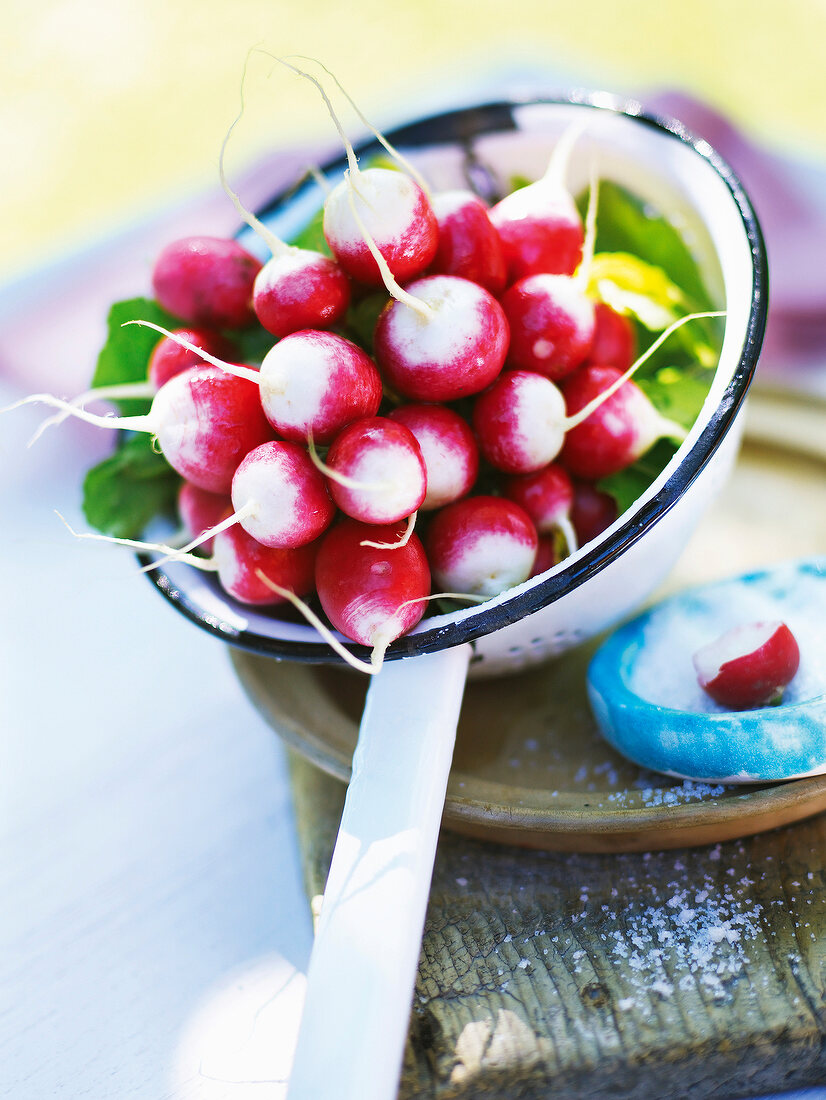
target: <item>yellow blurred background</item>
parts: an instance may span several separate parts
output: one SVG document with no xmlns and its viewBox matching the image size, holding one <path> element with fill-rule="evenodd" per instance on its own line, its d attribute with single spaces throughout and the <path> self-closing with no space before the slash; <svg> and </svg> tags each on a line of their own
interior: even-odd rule
<svg viewBox="0 0 826 1100">
<path fill-rule="evenodd" d="M 333 68 L 369 116 L 386 126 L 458 99 L 528 86 L 576 84 L 624 92 L 671 87 L 699 94 L 768 145 L 795 153 L 826 155 L 824 48 L 826 41 L 825 0 L 571 0 L 566 5 L 554 0 L 355 0 L 351 5 L 327 0 L 105 0 L 6 0 L 0 49 L 0 111 L 2 202 L 0 282 L 85 242 L 104 238 L 125 224 L 217 183 L 217 151 L 238 106 L 240 79 L 248 49 L 257 44 L 278 54 L 311 53 Z M 310 86 L 282 71 L 272 74 L 259 57 L 249 72 L 249 108 L 234 137 L 229 163 L 234 173 L 265 151 L 300 140 L 334 142 L 332 127 Z"/>
</svg>

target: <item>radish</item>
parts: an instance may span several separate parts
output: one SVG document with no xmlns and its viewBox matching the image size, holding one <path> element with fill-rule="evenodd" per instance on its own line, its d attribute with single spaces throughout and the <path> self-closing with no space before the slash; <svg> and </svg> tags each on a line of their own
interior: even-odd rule
<svg viewBox="0 0 826 1100">
<path fill-rule="evenodd" d="M 328 444 L 343 427 L 360 417 L 376 415 L 382 396 L 381 378 L 373 361 L 359 346 L 344 338 L 324 331 L 302 330 L 280 340 L 266 355 L 259 370 L 226 362 L 205 352 L 200 352 L 203 359 L 230 374 L 260 386 L 260 402 L 265 416 L 278 433 L 287 440 L 305 442 L 311 438 L 322 444 Z M 150 321 L 127 322 L 152 328 L 168 336 L 173 335 Z M 181 337 L 173 337 L 186 347 L 197 350 Z"/>
<path fill-rule="evenodd" d="M 603 302 L 596 302 L 594 308 L 594 335 L 586 360 L 591 363 L 614 366 L 624 371 L 630 367 L 636 356 L 636 334 L 631 320 L 626 316 L 620 314 Z"/>
<path fill-rule="evenodd" d="M 359 420 L 345 427 L 335 438 L 328 452 L 324 468 L 329 477 L 329 491 L 339 508 L 350 517 L 368 524 L 392 524 L 416 512 L 424 499 L 427 485 L 426 469 L 421 449 L 413 433 L 401 423 L 382 417 L 373 417 Z"/>
<path fill-rule="evenodd" d="M 468 190 L 452 190 L 433 195 L 432 205 L 438 226 L 438 247 L 430 269 L 432 273 L 455 275 L 476 282 L 497 297 L 506 287 L 506 266 L 502 244 L 497 231 L 490 220 L 487 208 L 480 198 Z"/>
<path fill-rule="evenodd" d="M 425 497 L 419 507 L 423 511 L 432 511 L 469 493 L 478 476 L 479 460 L 478 448 L 472 432 L 466 421 L 455 411 L 443 405 L 418 404 L 400 406 L 389 413 L 389 418 L 403 425 L 412 432 L 420 446 L 426 469 L 427 488 Z"/>
<path fill-rule="evenodd" d="M 274 605 L 284 603 L 289 598 L 262 581 L 258 573 L 262 572 L 282 589 L 299 596 L 311 593 L 314 586 L 314 569 L 319 546 L 318 541 L 296 548 L 268 548 L 259 543 L 241 527 L 236 525 L 216 534 L 214 539 L 213 562 L 221 585 L 228 594 L 244 604 L 259 605 Z"/>
<path fill-rule="evenodd" d="M 569 374 L 586 359 L 592 344 L 595 330 L 594 305 L 586 295 L 578 281 L 561 275 L 538 274 L 518 280 L 502 296 L 501 303 L 510 327 L 511 335 L 508 363 L 515 368 L 536 371 L 556 381 Z"/>
<path fill-rule="evenodd" d="M 564 535 L 570 554 L 576 551 L 578 544 L 576 534 L 571 519 L 571 512 L 574 502 L 574 487 L 568 474 L 559 464 L 552 463 L 535 472 L 508 478 L 503 485 L 504 495 L 522 507 L 533 521 L 540 535 L 546 535 L 558 529 Z"/>
<path fill-rule="evenodd" d="M 538 548 L 538 536 L 530 517 L 517 504 L 499 497 L 480 495 L 465 498 L 448 505 L 434 515 L 427 533 L 426 548 L 436 587 L 460 592 L 492 597 L 524 581 L 531 575 Z"/>
<path fill-rule="evenodd" d="M 573 375 L 561 383 L 571 427 L 567 431 L 560 458 L 569 472 L 578 477 L 595 480 L 617 472 L 632 464 L 660 438 L 667 437 L 683 440 L 685 432 L 681 426 L 663 417 L 640 388 L 630 379 L 622 381 L 616 389 L 611 390 L 612 385 L 626 376 L 616 367 L 591 365 L 582 367 Z M 580 416 L 587 408 L 591 410 L 585 419 Z"/>
<path fill-rule="evenodd" d="M 256 278 L 253 295 L 254 310 L 261 325 L 278 338 L 303 329 L 326 329 L 336 325 L 344 318 L 350 303 L 351 292 L 349 280 L 339 265 L 329 257 L 315 251 L 295 248 L 285 245 L 283 251 L 278 251 L 264 266 Z"/>
<path fill-rule="evenodd" d="M 234 517 L 255 540 L 267 547 L 293 548 L 305 545 L 319 537 L 332 521 L 336 511 L 323 477 L 313 464 L 304 446 L 293 442 L 273 441 L 261 445 L 248 453 L 238 467 L 232 481 L 231 498 L 235 512 Z"/>
<path fill-rule="evenodd" d="M 616 520 L 618 515 L 617 503 L 611 495 L 598 489 L 592 483 L 573 479 L 572 483 L 573 487 L 573 499 L 570 516 L 578 545 L 583 546 L 596 538 Z"/>
<path fill-rule="evenodd" d="M 365 238 L 365 231 L 371 236 L 396 281 L 405 282 L 422 273 L 434 258 L 438 244 L 438 228 L 436 218 L 425 193 L 414 180 L 397 170 L 375 167 L 357 171 L 336 186 L 325 201 L 323 227 L 326 241 L 342 268 L 353 278 L 364 284 L 377 286 L 383 283 L 382 271 Z"/>
<path fill-rule="evenodd" d="M 564 398 L 556 385 L 543 375 L 527 371 L 505 371 L 476 399 L 473 409 L 473 425 L 481 453 L 494 467 L 510 474 L 528 473 L 542 469 L 558 455 L 563 444 L 567 424 Z"/>
<path fill-rule="evenodd" d="M 266 355 L 261 365 L 261 402 L 266 416 L 277 432 L 286 439 L 305 442 L 311 436 L 317 443 L 328 444 L 347 425 L 358 419 L 376 415 L 383 395 L 381 379 L 373 360 L 359 346 L 335 334 L 304 329 L 282 339 Z"/>
<path fill-rule="evenodd" d="M 780 701 L 783 691 L 798 671 L 800 655 L 797 641 L 788 626 L 780 621 L 750 623 L 737 626 L 697 651 L 692 658 L 700 686 L 719 704 L 730 709 L 743 709 L 767 706 Z"/>
<path fill-rule="evenodd" d="M 322 539 L 316 563 L 315 583 L 321 605 L 333 626 L 351 640 L 372 647 L 375 667 L 380 663 L 387 645 L 413 628 L 422 617 L 430 590 L 430 572 L 426 555 L 418 537 L 414 534 L 405 545 L 397 549 L 385 550 L 363 544 L 365 540 L 380 538 L 391 544 L 398 541 L 403 532 L 398 525 L 371 526 L 346 518 L 329 530 Z"/>
<path fill-rule="evenodd" d="M 490 218 L 501 239 L 508 269 L 508 284 L 528 275 L 543 273 L 572 275 L 581 260 L 584 236 L 582 222 L 573 199 L 564 181 L 571 150 L 581 131 L 579 126 L 569 128 L 558 141 L 545 173 L 539 180 L 506 196 L 490 210 Z"/>
<path fill-rule="evenodd" d="M 186 480 L 179 490 L 177 503 L 179 515 L 184 528 L 190 538 L 199 538 L 202 534 L 220 523 L 232 510 L 232 502 L 228 495 L 211 493 L 199 488 Z M 206 554 L 211 553 L 213 542 L 211 537 L 199 545 Z"/>
<path fill-rule="evenodd" d="M 156 299 L 168 312 L 191 324 L 219 329 L 245 327 L 255 320 L 252 304 L 253 284 L 261 266 L 260 262 L 236 241 L 208 236 L 194 236 L 173 241 L 162 250 L 155 264 L 152 278 Z"/>
<path fill-rule="evenodd" d="M 104 428 L 144 432 L 155 436 L 165 458 L 177 473 L 200 488 L 212 493 L 229 493 L 234 473 L 244 456 L 255 447 L 272 438 L 272 431 L 263 413 L 257 385 L 246 377 L 239 377 L 227 371 L 242 371 L 257 381 L 257 372 L 248 367 L 226 364 L 222 367 L 204 366 L 190 369 L 172 378 L 155 394 L 149 414 L 117 417 L 97 415 L 47 394 L 31 395 L 16 405 L 40 402 L 51 405 L 77 418 Z"/>
<path fill-rule="evenodd" d="M 401 301 L 391 301 L 379 317 L 374 334 L 374 347 L 376 358 L 389 384 L 402 395 L 418 401 L 448 401 L 479 392 L 494 380 L 501 370 L 507 351 L 509 334 L 507 321 L 500 305 L 488 291 L 474 283 L 454 276 L 435 275 L 425 277 L 407 285 L 407 294 L 422 303 L 427 311 L 424 315 Z"/>
</svg>

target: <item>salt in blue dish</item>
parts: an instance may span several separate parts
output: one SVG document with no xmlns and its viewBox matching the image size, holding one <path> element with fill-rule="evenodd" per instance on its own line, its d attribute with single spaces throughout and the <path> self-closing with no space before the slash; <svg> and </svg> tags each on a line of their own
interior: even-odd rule
<svg viewBox="0 0 826 1100">
<path fill-rule="evenodd" d="M 669 598 L 615 631 L 598 649 L 588 669 L 589 701 L 603 735 L 619 752 L 641 766 L 681 778 L 729 783 L 753 783 L 797 778 L 826 772 L 826 556 L 780 564 L 735 578 L 692 588 Z M 800 667 L 778 706 L 731 712 L 714 703 L 699 687 L 690 656 L 701 646 L 736 624 L 777 619 L 785 621 L 797 638 L 801 654 Z"/>
</svg>

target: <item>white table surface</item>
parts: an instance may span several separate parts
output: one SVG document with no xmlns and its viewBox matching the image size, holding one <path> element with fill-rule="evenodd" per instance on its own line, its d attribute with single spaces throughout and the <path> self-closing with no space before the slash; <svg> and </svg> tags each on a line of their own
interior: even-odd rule
<svg viewBox="0 0 826 1100">
<path fill-rule="evenodd" d="M 138 572 L 130 551 L 73 539 L 52 510 L 57 507 L 80 530 L 79 485 L 91 453 L 102 454 L 111 442 L 84 425 L 66 424 L 28 451 L 24 442 L 43 415 L 31 408 L 0 416 L 0 495 L 4 536 L 0 556 L 0 725 L 2 748 L 0 771 L 0 1096 L 23 1100 L 93 1097 L 97 1100 L 279 1096 L 289 1065 L 312 933 L 301 881 L 283 750 L 243 695 L 232 673 L 225 647 L 178 616 Z M 18 394 L 0 386 L 0 406 Z"/>
</svg>

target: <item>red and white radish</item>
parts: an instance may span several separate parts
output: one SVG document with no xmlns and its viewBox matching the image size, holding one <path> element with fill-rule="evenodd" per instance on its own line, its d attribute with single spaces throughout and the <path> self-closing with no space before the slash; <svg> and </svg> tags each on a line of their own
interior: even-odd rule
<svg viewBox="0 0 826 1100">
<path fill-rule="evenodd" d="M 580 127 L 571 127 L 562 135 L 555 148 L 546 171 L 540 179 L 507 195 L 490 210 L 490 218 L 501 238 L 508 269 L 508 283 L 529 275 L 544 273 L 572 275 L 581 261 L 584 236 L 582 222 L 573 199 L 565 184 L 565 176 L 572 146 L 580 134 Z"/>
<path fill-rule="evenodd" d="M 329 530 L 322 539 L 316 564 L 315 579 L 318 596 L 325 613 L 334 627 L 351 640 L 371 647 L 379 661 L 389 643 L 411 630 L 422 617 L 430 590 L 430 571 L 422 543 L 414 533 L 404 546 L 392 549 L 380 549 L 373 545 L 364 545 L 365 541 L 380 540 L 390 545 L 399 542 L 404 533 L 403 525 L 371 526 L 346 518 Z"/>
<path fill-rule="evenodd" d="M 531 575 L 538 548 L 538 536 L 534 525 L 527 514 L 517 504 L 499 497 L 482 495 L 468 497 L 448 505 L 434 515 L 428 530 L 425 543 L 435 586 L 440 589 L 492 597 L 524 581 Z"/>
<path fill-rule="evenodd" d="M 232 481 L 231 498 L 237 520 L 256 541 L 267 547 L 293 548 L 305 545 L 317 539 L 329 526 L 335 514 L 335 508 L 323 477 L 312 462 L 305 447 L 297 443 L 285 441 L 274 441 L 260 445 L 247 454 L 238 467 Z"/>
<path fill-rule="evenodd" d="M 566 426 L 565 403 L 559 388 L 543 375 L 527 371 L 505 371 L 476 399 L 473 409 L 473 425 L 482 455 L 496 468 L 512 474 L 533 472 L 545 467 L 558 455 L 563 443 Z"/>
<path fill-rule="evenodd" d="M 607 397 L 611 386 L 625 377 L 616 367 L 591 365 L 583 367 L 561 383 L 568 415 L 573 423 L 567 431 L 560 458 L 565 467 L 576 477 L 595 480 L 617 472 L 632 464 L 659 439 L 666 437 L 681 439 L 685 437 L 685 429 L 661 415 L 643 391 L 630 379 L 625 380 Z M 577 415 L 599 402 L 585 418 L 575 423 Z"/>
<path fill-rule="evenodd" d="M 434 258 L 438 243 L 438 226 L 427 196 L 418 184 L 404 173 L 391 169 L 375 167 L 357 171 L 336 186 L 325 201 L 323 227 L 326 240 L 341 267 L 353 278 L 364 284 L 378 286 L 384 281 L 380 267 L 367 241 L 365 233 L 370 235 L 396 281 L 405 282 L 424 272 Z"/>
<path fill-rule="evenodd" d="M 279 435 L 288 440 L 306 442 L 309 437 L 326 446 L 348 424 L 364 417 L 375 416 L 382 398 L 381 378 L 374 362 L 357 344 L 335 334 L 311 330 L 303 330 L 284 337 L 268 352 L 261 365 L 261 402 L 266 416 Z"/>
<path fill-rule="evenodd" d="M 569 374 L 585 361 L 591 347 L 595 330 L 594 305 L 584 292 L 578 281 L 561 275 L 538 274 L 518 280 L 501 297 L 501 304 L 509 323 L 511 336 L 508 358 L 508 364 L 517 369 L 533 370 L 555 381 Z"/>
<path fill-rule="evenodd" d="M 240 526 L 235 525 L 215 535 L 212 561 L 222 587 L 228 594 L 240 602 L 252 605 L 276 605 L 285 602 L 288 597 L 275 591 L 260 579 L 261 571 L 281 588 L 300 596 L 311 593 L 314 586 L 314 570 L 319 544 L 315 542 L 296 548 L 268 548 L 259 543 Z"/>
<path fill-rule="evenodd" d="M 480 198 L 469 190 L 453 190 L 435 194 L 431 200 L 438 227 L 438 247 L 430 269 L 432 273 L 455 275 L 479 284 L 497 297 L 505 288 L 507 271 L 501 240 L 489 217 L 487 208 Z"/>
<path fill-rule="evenodd" d="M 350 303 L 351 293 L 349 280 L 339 265 L 329 257 L 315 251 L 284 246 L 263 267 L 255 281 L 253 299 L 255 313 L 262 326 L 279 338 L 303 329 L 326 329 L 335 326 L 344 318 Z"/>
<path fill-rule="evenodd" d="M 449 401 L 482 391 L 499 373 L 506 357 L 509 335 L 507 321 L 500 305 L 488 291 L 474 283 L 454 276 L 434 275 L 417 280 L 407 287 L 408 294 L 424 304 L 427 312 L 423 314 L 400 301 L 391 301 L 379 317 L 374 334 L 374 351 L 380 367 L 389 384 L 400 394 L 418 401 Z"/>
<path fill-rule="evenodd" d="M 359 420 L 345 427 L 335 438 L 328 452 L 324 466 L 328 476 L 329 491 L 339 508 L 350 517 L 367 524 L 392 524 L 417 511 L 425 497 L 427 482 L 426 468 L 421 449 L 413 433 L 402 424 L 385 417 L 372 417 Z"/>
<path fill-rule="evenodd" d="M 552 463 L 535 472 L 511 477 L 503 483 L 503 493 L 509 499 L 520 505 L 532 519 L 540 535 L 549 534 L 557 529 L 565 536 L 569 554 L 578 548 L 577 538 L 571 520 L 571 512 L 574 501 L 574 488 L 568 473 L 558 463 Z"/>
<path fill-rule="evenodd" d="M 785 688 L 797 673 L 800 657 L 798 643 L 788 626 L 779 620 L 738 625 L 696 652 L 692 658 L 700 686 L 719 704 L 730 709 L 742 709 L 763 707 L 779 701 Z"/>
<path fill-rule="evenodd" d="M 173 241 L 162 250 L 155 263 L 152 278 L 156 299 L 168 312 L 190 324 L 218 329 L 228 328 L 235 329 L 246 327 L 255 320 L 252 304 L 253 284 L 261 266 L 260 261 L 234 240 L 207 236 L 194 236 Z"/>
<path fill-rule="evenodd" d="M 420 446 L 426 469 L 427 489 L 425 497 L 420 506 L 420 511 L 432 511 L 468 494 L 477 478 L 479 466 L 479 452 L 473 433 L 465 420 L 454 410 L 442 405 L 430 404 L 410 404 L 400 406 L 389 413 L 390 419 L 402 424 L 412 432 Z"/>
<path fill-rule="evenodd" d="M 161 451 L 171 467 L 185 479 L 205 490 L 215 493 L 229 493 L 234 473 L 244 456 L 256 446 L 271 439 L 273 434 L 261 408 L 256 371 L 240 365 L 225 364 L 219 367 L 207 366 L 192 368 L 172 378 L 155 394 L 149 414 L 119 417 L 98 415 L 47 394 L 33 395 L 16 404 L 41 402 L 55 407 L 77 418 L 104 428 L 145 432 L 156 437 Z M 243 371 L 246 377 L 240 377 L 230 371 Z"/>
</svg>

